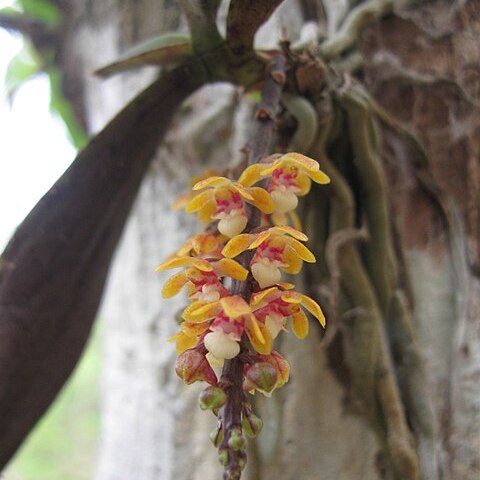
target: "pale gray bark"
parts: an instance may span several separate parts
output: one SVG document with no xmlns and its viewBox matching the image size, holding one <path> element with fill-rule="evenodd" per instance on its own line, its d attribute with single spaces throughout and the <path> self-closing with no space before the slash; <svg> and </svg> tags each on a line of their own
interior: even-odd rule
<svg viewBox="0 0 480 480">
<path fill-rule="evenodd" d="M 173 372 L 174 347 L 165 340 L 177 330 L 173 316 L 186 303 L 183 297 L 166 301 L 161 298 L 161 285 L 167 275 L 155 273 L 153 268 L 198 228 L 196 222 L 182 213 L 170 211 L 169 205 L 188 185 L 189 176 L 208 166 L 225 167 L 246 139 L 249 109 L 230 86 L 216 85 L 199 92 L 189 103 L 191 112 L 183 112 L 144 183 L 117 255 L 101 316 L 105 320 L 103 381 L 102 424 L 97 480 L 180 480 L 220 478 L 221 469 L 207 435 L 216 423 L 213 415 L 199 411 L 196 401 L 200 386 L 185 387 Z M 465 234 L 458 234 L 452 248 L 445 234 L 441 239 L 430 237 L 422 247 L 409 246 L 407 258 L 415 304 L 414 321 L 417 342 L 424 359 L 427 387 L 433 401 L 435 431 L 430 438 L 418 438 L 423 479 L 475 480 L 480 472 L 480 326 L 480 281 L 467 267 Z M 328 362 L 314 324 L 309 337 L 303 343 L 289 336 L 280 348 L 293 367 L 291 382 L 269 400 L 257 399 L 266 427 L 251 452 L 246 479 L 386 479 L 379 470 L 379 443 L 368 422 L 344 408 L 345 391 Z M 85 2 L 77 14 L 79 28 L 68 42 L 84 88 L 87 117 L 92 130 L 98 130 L 130 97 L 151 79 L 152 72 L 134 73 L 102 82 L 91 77 L 92 70 L 113 60 L 118 52 L 141 39 L 181 24 L 176 7 L 171 2 L 110 0 L 103 2 Z M 262 47 L 274 47 L 281 26 L 286 25 L 294 40 L 303 22 L 294 1 L 288 0 L 260 33 L 256 43 Z M 409 217 L 415 210 L 397 208 L 397 229 L 408 229 Z"/>
</svg>

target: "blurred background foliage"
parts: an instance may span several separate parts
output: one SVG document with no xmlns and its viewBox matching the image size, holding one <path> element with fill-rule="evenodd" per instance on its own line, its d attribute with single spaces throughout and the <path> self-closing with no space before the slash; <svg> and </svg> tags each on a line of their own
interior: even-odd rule
<svg viewBox="0 0 480 480">
<path fill-rule="evenodd" d="M 100 335 L 98 327 L 92 337 L 80 363 L 72 376 L 50 409 L 37 425 L 1 477 L 7 480 L 85 480 L 92 478 L 95 463 L 97 440 L 99 429 L 99 402 L 98 383 L 100 371 Z M 56 67 L 54 45 L 48 41 L 41 42 L 31 34 L 41 27 L 46 34 L 45 38 L 54 39 L 55 31 L 61 20 L 60 12 L 54 4 L 46 0 L 17 0 L 6 7 L 0 9 L 0 26 L 16 35 L 22 33 L 22 48 L 9 62 L 3 80 L 3 93 L 11 103 L 17 91 L 27 82 L 41 75 L 47 75 L 50 89 L 50 101 L 49 106 L 51 114 L 58 117 L 64 122 L 70 142 L 79 150 L 86 144 L 87 136 L 74 116 L 72 108 L 63 96 L 61 86 L 62 79 L 60 70 Z"/>
<path fill-rule="evenodd" d="M 55 62 L 55 43 L 56 31 L 61 22 L 61 13 L 55 5 L 47 0 L 17 0 L 10 5 L 0 10 L 0 26 L 12 31 L 23 33 L 23 46 L 19 53 L 10 60 L 4 80 L 4 91 L 11 100 L 16 91 L 26 82 L 40 74 L 46 74 L 49 80 L 50 88 L 50 110 L 52 115 L 60 117 L 65 124 L 70 141 L 78 150 L 86 144 L 87 138 L 86 134 L 76 118 L 70 105 L 62 93 L 62 75 Z"/>
<path fill-rule="evenodd" d="M 50 409 L 37 425 L 4 473 L 5 480 L 88 480 L 92 478 L 95 464 L 97 439 L 99 430 L 99 402 L 98 385 L 100 366 L 100 334 L 97 327 L 78 367 Z"/>
</svg>

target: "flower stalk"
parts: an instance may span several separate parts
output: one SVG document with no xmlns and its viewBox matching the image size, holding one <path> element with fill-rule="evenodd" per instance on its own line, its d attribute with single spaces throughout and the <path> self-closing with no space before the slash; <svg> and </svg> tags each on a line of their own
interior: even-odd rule
<svg viewBox="0 0 480 480">
<path fill-rule="evenodd" d="M 171 338 L 177 345 L 176 374 L 188 384 L 202 380 L 210 385 L 200 395 L 200 408 L 209 409 L 218 417 L 218 425 L 209 438 L 218 449 L 219 460 L 224 468 L 223 480 L 239 480 L 246 463 L 246 436 L 254 437 L 261 431 L 262 421 L 253 412 L 247 395 L 257 392 L 269 396 L 289 380 L 289 363 L 273 347 L 275 338 L 289 327 L 300 340 L 308 334 L 308 319 L 303 307 L 325 327 L 325 320 L 321 308 L 313 299 L 293 290 L 294 286 L 282 281 L 282 272 L 298 274 L 304 262 L 315 262 L 315 257 L 303 243 L 308 240 L 305 234 L 288 224 L 288 215 L 297 204 L 297 196 L 307 194 L 312 182 L 328 183 L 329 179 L 320 169 L 316 161 L 295 152 L 269 156 L 276 116 L 285 79 L 286 60 L 281 52 L 272 57 L 271 67 L 264 83 L 261 102 L 255 116 L 253 137 L 247 148 L 249 159 L 247 168 L 236 181 L 215 174 L 203 177 L 193 185 L 194 195 L 184 195 L 176 204 L 208 223 L 207 230 L 189 240 L 169 259 L 158 267 L 158 271 L 181 268 L 180 272 L 169 278 L 163 288 L 162 295 L 168 298 L 186 288 L 190 303 L 183 311 L 179 332 Z M 218 379 L 214 369 L 222 369 Z"/>
</svg>

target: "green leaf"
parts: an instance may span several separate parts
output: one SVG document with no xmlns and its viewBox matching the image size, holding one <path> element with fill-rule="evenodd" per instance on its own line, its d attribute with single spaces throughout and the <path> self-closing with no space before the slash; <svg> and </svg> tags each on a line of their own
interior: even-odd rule
<svg viewBox="0 0 480 480">
<path fill-rule="evenodd" d="M 96 71 L 95 74 L 105 77 L 124 71 L 148 65 L 174 66 L 177 65 L 192 55 L 192 46 L 190 37 L 184 34 L 175 32 L 168 32 L 143 42 L 129 50 L 118 60 Z"/>
<path fill-rule="evenodd" d="M 12 58 L 7 67 L 4 80 L 4 90 L 7 98 L 11 101 L 15 93 L 24 83 L 32 78 L 41 71 L 41 61 L 33 48 L 28 43 L 24 43 L 22 50 L 17 55 Z"/>
<path fill-rule="evenodd" d="M 59 70 L 55 68 L 51 68 L 47 73 L 49 78 L 50 86 L 50 111 L 54 114 L 58 115 L 63 121 L 67 129 L 70 140 L 75 147 L 75 148 L 80 149 L 87 143 L 88 138 L 86 133 L 76 117 L 70 104 L 63 95 L 61 86 L 62 84 L 61 74 Z"/>
<path fill-rule="evenodd" d="M 52 3 L 47 0 L 17 0 L 16 4 L 20 7 L 27 16 L 31 18 L 39 21 L 44 23 L 48 25 L 56 25 L 60 22 L 61 16 L 59 9 Z"/>
</svg>

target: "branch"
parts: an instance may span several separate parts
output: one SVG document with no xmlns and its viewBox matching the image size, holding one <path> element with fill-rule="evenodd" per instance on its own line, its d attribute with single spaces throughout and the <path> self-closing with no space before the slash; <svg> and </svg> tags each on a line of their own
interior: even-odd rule
<svg viewBox="0 0 480 480">
<path fill-rule="evenodd" d="M 268 20 L 277 7 L 281 4 L 283 0 L 264 0 L 260 1 L 252 0 L 232 0 L 229 9 L 227 20 L 227 42 L 234 53 L 243 53 L 253 50 L 253 43 L 255 34 L 262 24 Z"/>
<path fill-rule="evenodd" d="M 201 53 L 205 51 L 213 49 L 223 42 L 223 40 L 218 30 L 216 22 L 216 18 L 220 0 L 177 0 L 186 16 L 192 38 L 193 47 L 195 51 Z"/>
<path fill-rule="evenodd" d="M 103 290 L 111 258 L 142 179 L 176 109 L 186 97 L 202 84 L 204 77 L 190 68 L 181 67 L 162 77 L 143 92 L 108 124 L 77 157 L 72 165 L 40 201 L 19 228 L 0 259 L 0 417 L 3 423 L 0 438 L 0 465 L 4 466 L 30 430 L 50 404 L 76 365 L 89 334 Z"/>
</svg>

